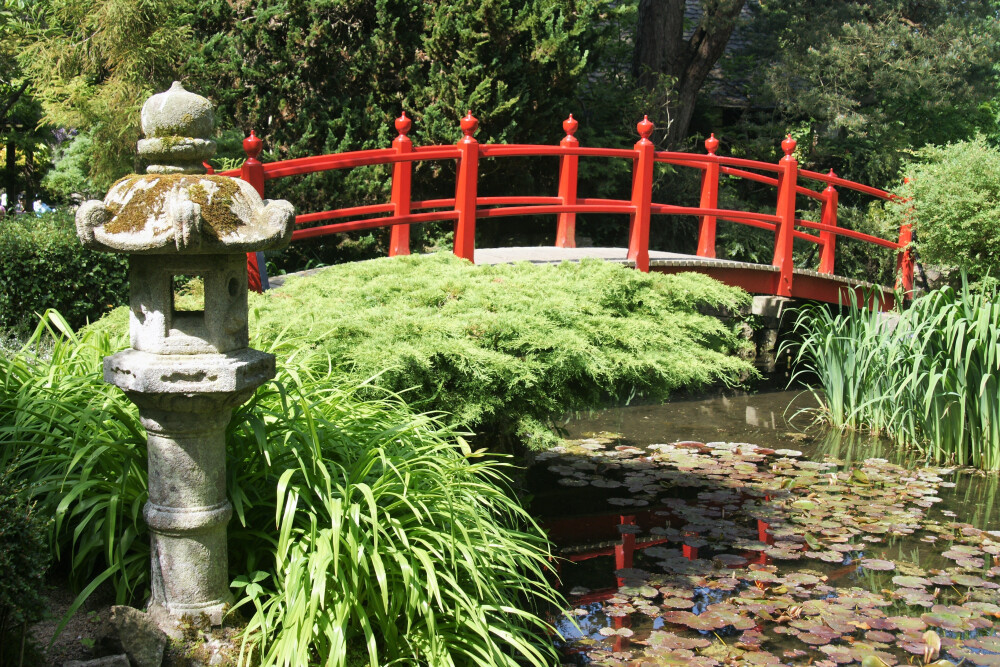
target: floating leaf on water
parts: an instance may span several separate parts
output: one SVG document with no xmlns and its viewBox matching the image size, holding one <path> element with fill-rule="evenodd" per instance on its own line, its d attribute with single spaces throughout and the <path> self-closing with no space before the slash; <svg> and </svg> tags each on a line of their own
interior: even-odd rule
<svg viewBox="0 0 1000 667">
<path fill-rule="evenodd" d="M 703 648 L 711 645 L 711 640 L 704 638 L 691 638 L 681 637 L 669 631 L 657 630 L 653 630 L 646 641 L 648 645 L 655 648 L 676 649 L 690 649 Z"/>
<path fill-rule="evenodd" d="M 855 661 L 851 653 L 850 648 L 845 646 L 828 644 L 827 645 L 819 646 L 818 649 L 824 653 L 837 664 L 847 664 Z"/>
<path fill-rule="evenodd" d="M 961 586 L 976 587 L 982 586 L 987 583 L 979 577 L 965 574 L 954 574 L 950 576 L 953 583 Z"/>
<path fill-rule="evenodd" d="M 851 481 L 866 485 L 870 483 L 870 479 L 868 475 L 863 471 L 859 469 L 854 469 L 851 473 Z"/>
<path fill-rule="evenodd" d="M 626 585 L 619 588 L 619 594 L 633 596 L 640 596 L 646 598 L 655 598 L 659 593 L 658 589 L 648 585 Z"/>
<path fill-rule="evenodd" d="M 921 588 L 931 585 L 930 581 L 922 577 L 897 575 L 892 578 L 892 581 L 895 585 L 906 588 Z"/>
<path fill-rule="evenodd" d="M 598 632 L 603 636 L 608 637 L 615 636 L 630 637 L 635 633 L 630 629 L 626 627 L 619 628 L 603 627 Z"/>
<path fill-rule="evenodd" d="M 861 566 L 869 570 L 882 571 L 889 571 L 895 569 L 895 563 L 891 561 L 878 559 L 861 559 Z"/>
<path fill-rule="evenodd" d="M 954 613 L 940 611 L 938 612 L 922 614 L 920 618 L 926 623 L 934 627 L 938 627 L 945 631 L 954 632 L 967 632 L 973 629 L 972 625 L 965 619 Z"/>
</svg>

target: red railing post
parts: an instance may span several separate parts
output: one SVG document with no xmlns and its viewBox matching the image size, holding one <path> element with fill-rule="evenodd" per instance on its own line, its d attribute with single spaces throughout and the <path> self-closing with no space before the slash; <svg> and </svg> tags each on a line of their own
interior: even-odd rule
<svg viewBox="0 0 1000 667">
<path fill-rule="evenodd" d="M 454 243 L 454 254 L 470 261 L 474 261 L 479 145 L 477 140 L 473 136 L 478 127 L 478 120 L 468 111 L 466 116 L 461 119 L 460 126 L 465 136 L 457 143 L 461 153 L 458 164 L 456 183 L 455 209 L 458 213 L 455 230 Z"/>
<path fill-rule="evenodd" d="M 795 221 L 797 173 L 797 162 L 792 155 L 797 143 L 790 134 L 781 142 L 781 147 L 785 154 L 779 163 L 778 198 L 776 215 L 779 219 L 775 233 L 775 248 L 773 265 L 779 269 L 777 285 L 775 291 L 775 295 L 790 297 L 793 277 L 793 234 Z"/>
<path fill-rule="evenodd" d="M 559 197 L 563 205 L 575 205 L 577 196 L 579 155 L 567 155 L 560 158 Z M 555 247 L 575 248 L 575 222 L 576 214 L 571 212 L 558 213 L 556 238 Z M 571 115 L 561 124 L 567 135 L 559 142 L 561 147 L 579 147 L 579 140 L 574 136 L 579 124 Z"/>
<path fill-rule="evenodd" d="M 649 272 L 649 233 L 655 150 L 655 145 L 648 139 L 655 127 L 645 115 L 644 119 L 636 125 L 641 138 L 634 146 L 637 155 L 633 163 L 633 178 L 631 202 L 634 211 L 630 216 L 629 248 L 627 259 L 635 261 L 635 268 L 644 272 Z"/>
<path fill-rule="evenodd" d="M 821 231 L 819 235 L 821 246 L 821 253 L 818 273 L 829 274 L 834 274 L 836 242 L 836 234 L 830 231 Z M 839 195 L 835 187 L 830 183 L 823 191 L 824 197 L 821 212 L 821 223 L 826 225 L 837 226 Z M 835 177 L 835 172 L 831 168 L 828 176 Z"/>
<path fill-rule="evenodd" d="M 400 161 L 393 164 L 391 201 L 393 205 L 393 212 L 394 216 L 410 215 L 411 209 L 412 161 Z M 388 256 L 406 255 L 410 254 L 410 226 L 399 224 L 391 227 Z M 407 136 L 412 124 L 410 120 L 403 111 L 400 117 L 395 120 L 394 124 L 399 134 L 392 144 L 398 154 L 404 154 L 413 152 L 413 143 Z"/>
<path fill-rule="evenodd" d="M 263 166 L 258 157 L 262 149 L 262 141 L 257 137 L 252 129 L 250 135 L 243 140 L 243 145 L 247 158 L 241 168 L 241 179 L 251 184 L 262 198 L 264 197 L 264 175 Z M 249 290 L 261 293 L 263 289 L 257 253 L 247 253 L 248 286 Z"/>
<path fill-rule="evenodd" d="M 720 165 L 715 161 L 706 163 L 706 168 L 702 174 L 700 208 L 716 209 L 718 205 L 718 193 Z M 716 239 L 716 216 L 704 215 L 700 218 L 697 256 L 713 258 L 717 255 L 715 249 Z M 714 156 L 719 146 L 719 140 L 712 134 L 704 143 L 707 153 Z"/>
<path fill-rule="evenodd" d="M 905 299 L 913 299 L 913 285 L 914 263 L 912 244 L 912 224 L 910 220 L 913 208 L 912 198 L 908 197 L 902 201 L 908 207 L 904 214 L 904 219 L 900 227 L 899 239 L 900 249 L 897 258 L 897 275 L 896 290 L 902 290 Z M 909 177 L 904 177 L 904 184 L 911 183 Z"/>
</svg>

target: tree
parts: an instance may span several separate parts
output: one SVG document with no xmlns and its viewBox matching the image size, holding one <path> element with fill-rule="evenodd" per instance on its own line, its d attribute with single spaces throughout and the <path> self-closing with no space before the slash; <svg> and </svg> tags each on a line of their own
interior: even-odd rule
<svg viewBox="0 0 1000 667">
<path fill-rule="evenodd" d="M 685 11 L 688 4 L 685 0 L 639 0 L 633 66 L 633 73 L 640 86 L 650 91 L 663 90 L 666 97 L 663 104 L 669 125 L 667 132 L 667 145 L 676 146 L 687 136 L 698 96 L 710 72 L 725 50 L 737 21 L 748 0 L 700 0 L 701 16 L 696 26 L 687 25 Z M 690 35 L 685 39 L 685 32 L 690 29 Z"/>
<path fill-rule="evenodd" d="M 806 166 L 835 167 L 839 174 L 877 185 L 894 188 L 900 180 L 902 164 L 921 146 L 959 140 L 993 129 L 996 114 L 985 104 L 995 96 L 996 76 L 993 65 L 1000 52 L 1000 26 L 992 0 L 921 0 L 873 0 L 830 3 L 810 0 L 755 4 L 753 33 L 765 37 L 756 41 L 742 76 L 748 76 L 753 107 L 772 110 L 769 115 L 748 118 L 747 133 L 767 136 L 771 146 L 783 130 L 796 132 Z"/>
<path fill-rule="evenodd" d="M 34 14 L 20 28 L 17 38 L 20 49 L 18 61 L 25 74 L 34 84 L 33 90 L 45 113 L 45 120 L 54 125 L 86 130 L 93 139 L 94 150 L 90 177 L 106 186 L 114 179 L 134 169 L 135 142 L 139 139 L 139 108 L 148 95 L 165 89 L 172 79 L 183 75 L 185 63 L 198 46 L 191 29 L 190 4 L 171 0 L 52 0 L 34 3 Z"/>
</svg>

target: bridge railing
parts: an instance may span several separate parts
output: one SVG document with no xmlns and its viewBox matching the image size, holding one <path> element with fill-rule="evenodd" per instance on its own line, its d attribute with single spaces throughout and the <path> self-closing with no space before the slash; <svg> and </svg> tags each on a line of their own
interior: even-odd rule
<svg viewBox="0 0 1000 667">
<path fill-rule="evenodd" d="M 581 213 L 615 213 L 629 215 L 628 257 L 640 271 L 649 271 L 649 232 L 652 215 L 687 215 L 699 218 L 697 255 L 708 259 L 716 256 L 716 227 L 718 220 L 770 230 L 776 235 L 772 264 L 777 272 L 774 294 L 791 297 L 793 280 L 793 245 L 795 240 L 817 244 L 820 251 L 818 273 L 833 274 L 838 236 L 897 250 L 897 285 L 908 297 L 912 290 L 913 268 L 910 225 L 903 223 L 897 240 L 885 239 L 837 226 L 839 187 L 884 200 L 898 199 L 886 191 L 837 177 L 832 170 L 827 174 L 800 169 L 793 155 L 797 142 L 789 135 L 781 143 L 784 155 L 777 164 L 716 155 L 719 142 L 713 135 L 705 141 L 706 154 L 657 151 L 649 138 L 655 126 L 646 117 L 636 125 L 640 139 L 631 149 L 582 147 L 575 135 L 579 123 L 571 115 L 562 123 L 566 136 L 556 145 L 480 144 L 474 136 L 479 122 L 470 112 L 459 122 L 463 136 L 456 145 L 414 146 L 408 135 L 413 123 L 404 113 L 394 121 L 398 134 L 391 147 L 260 163 L 261 141 L 253 132 L 243 143 L 248 157 L 241 168 L 221 173 L 249 181 L 263 197 L 267 180 L 370 165 L 392 165 L 392 189 L 389 203 L 347 207 L 297 215 L 293 240 L 390 226 L 389 256 L 410 253 L 410 225 L 449 220 L 455 223 L 454 254 L 474 262 L 476 220 L 510 216 L 556 215 L 556 247 L 575 247 L 575 217 Z M 478 194 L 479 160 L 519 156 L 557 156 L 560 160 L 557 196 L 513 196 L 485 197 Z M 580 197 L 578 193 L 578 167 L 581 156 L 632 160 L 632 190 L 629 200 Z M 658 162 L 701 170 L 701 196 L 698 207 L 663 204 L 652 201 L 655 166 Z M 719 179 L 724 174 L 776 187 L 775 214 L 718 208 Z M 412 170 L 414 161 L 457 160 L 455 197 L 420 200 L 412 199 Z M 807 221 L 796 215 L 799 196 L 821 202 L 820 222 Z M 251 286 L 255 286 L 256 259 L 250 256 Z M 805 187 L 803 181 L 826 186 L 821 191 Z"/>
</svg>

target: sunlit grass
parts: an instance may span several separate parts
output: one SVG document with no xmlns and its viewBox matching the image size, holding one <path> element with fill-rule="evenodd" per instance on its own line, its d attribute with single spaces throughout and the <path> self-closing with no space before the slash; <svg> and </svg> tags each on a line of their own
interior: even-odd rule
<svg viewBox="0 0 1000 667">
<path fill-rule="evenodd" d="M 988 470 L 1000 470 L 1000 310 L 996 290 L 973 291 L 966 286 L 960 293 L 946 287 L 916 299 L 893 327 L 877 315 L 850 303 L 840 316 L 819 305 L 803 307 L 794 326 L 801 336 L 794 357 L 797 373 L 814 375 L 822 392 L 816 395 L 822 406 L 822 418 L 838 427 L 867 428 L 885 434 L 899 444 L 915 446 L 931 460 L 941 463 L 969 464 Z"/>
</svg>

